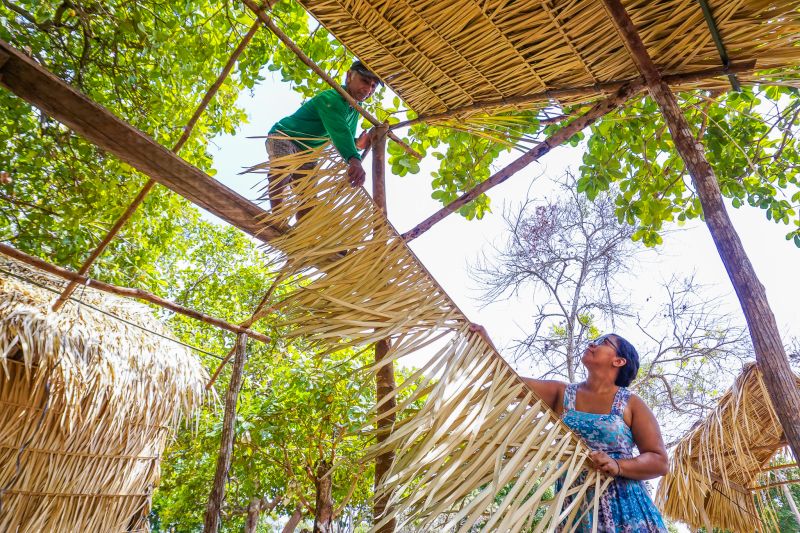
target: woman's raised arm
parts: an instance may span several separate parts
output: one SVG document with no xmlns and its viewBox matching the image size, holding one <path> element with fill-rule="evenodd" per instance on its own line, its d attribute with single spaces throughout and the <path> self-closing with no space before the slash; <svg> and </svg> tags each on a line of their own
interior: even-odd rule
<svg viewBox="0 0 800 533">
<path fill-rule="evenodd" d="M 618 462 L 621 470 L 620 475 L 631 479 L 644 480 L 655 478 L 664 475 L 668 472 L 668 457 L 657 420 L 648 406 L 637 395 L 631 395 L 628 405 L 631 410 L 631 427 L 634 441 L 641 455 L 631 459 L 620 459 Z"/>
<path fill-rule="evenodd" d="M 560 415 L 561 411 L 561 406 L 563 399 L 563 394 L 567 383 L 551 380 L 541 380 L 525 377 L 521 379 L 554 411 Z M 524 395 L 524 392 L 519 395 Z"/>
</svg>

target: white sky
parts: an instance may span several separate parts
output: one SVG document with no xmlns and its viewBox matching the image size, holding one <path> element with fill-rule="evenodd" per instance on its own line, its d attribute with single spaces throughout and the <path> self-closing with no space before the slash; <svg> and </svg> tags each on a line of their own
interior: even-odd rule
<svg viewBox="0 0 800 533">
<path fill-rule="evenodd" d="M 452 215 L 412 242 L 411 247 L 429 270 L 471 320 L 485 325 L 501 352 L 513 339 L 523 336 L 520 328 L 531 324 L 532 303 L 528 300 L 498 301 L 481 310 L 476 284 L 469 276 L 467 267 L 492 243 L 503 239 L 502 205 L 515 205 L 529 193 L 536 199 L 553 192 L 549 178 L 559 178 L 567 167 L 577 169 L 582 151 L 581 146 L 559 148 L 489 192 L 494 212 L 479 220 L 468 221 L 459 215 Z M 746 207 L 728 210 L 759 277 L 763 283 L 785 341 L 792 336 L 800 336 L 800 286 L 796 279 L 800 264 L 800 250 L 783 238 L 789 228 L 767 221 L 762 210 Z M 648 250 L 623 284 L 630 292 L 633 304 L 642 304 L 651 295 L 661 296 L 657 283 L 675 275 L 684 276 L 696 272 L 697 282 L 712 286 L 712 293 L 721 296 L 731 311 L 742 316 L 732 287 L 705 225 L 694 220 L 680 230 L 670 232 L 657 252 Z M 211 150 L 220 181 L 248 197 L 256 197 L 254 187 L 262 175 L 236 175 L 244 167 L 266 159 L 263 139 L 248 139 L 247 136 L 264 136 L 277 120 L 293 112 L 302 102 L 301 97 L 295 93 L 274 74 L 265 71 L 268 78 L 251 93 L 242 93 L 239 103 L 247 110 L 249 121 L 236 135 L 215 138 Z M 389 218 L 399 231 L 406 231 L 442 206 L 430 198 L 430 171 L 435 168 L 434 161 L 423 165 L 420 174 L 400 177 L 387 173 L 387 195 Z M 504 155 L 504 161 L 517 155 Z M 636 335 L 628 331 L 635 344 Z M 363 166 L 370 168 L 369 157 Z"/>
</svg>

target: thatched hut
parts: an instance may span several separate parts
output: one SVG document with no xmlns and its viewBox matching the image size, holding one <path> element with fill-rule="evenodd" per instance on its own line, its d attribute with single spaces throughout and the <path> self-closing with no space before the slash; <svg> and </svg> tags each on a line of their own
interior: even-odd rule
<svg viewBox="0 0 800 533">
<path fill-rule="evenodd" d="M 755 364 L 748 364 L 731 387 L 720 399 L 713 411 L 684 437 L 674 450 L 668 475 L 663 478 L 656 493 L 656 503 L 666 516 L 686 523 L 696 528 L 713 526 L 732 531 L 762 531 L 770 528 L 763 525 L 762 518 L 769 520 L 769 502 L 764 499 L 763 491 L 771 486 L 768 481 L 769 473 L 780 469 L 780 465 L 772 464 L 772 459 L 787 446 L 784 434 L 768 395 L 762 374 Z M 800 376 L 795 379 L 800 387 Z"/>
<path fill-rule="evenodd" d="M 51 531 L 119 532 L 148 530 L 146 519 L 153 487 L 158 483 L 160 457 L 172 429 L 201 403 L 207 374 L 186 348 L 172 340 L 147 307 L 84 287 L 78 291 L 79 302 L 74 300 L 58 312 L 49 310 L 63 283 L 30 268 L 2 258 L 0 262 L 0 426 L 0 531 L 30 532 Z"/>
</svg>

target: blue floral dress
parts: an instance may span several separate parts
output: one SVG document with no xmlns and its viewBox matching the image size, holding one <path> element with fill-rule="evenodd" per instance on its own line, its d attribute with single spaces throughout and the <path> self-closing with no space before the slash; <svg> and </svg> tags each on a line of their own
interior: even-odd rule
<svg viewBox="0 0 800 533">
<path fill-rule="evenodd" d="M 623 413 L 631 394 L 627 388 L 620 387 L 615 396 L 610 413 L 605 415 L 584 412 L 575 410 L 575 401 L 578 384 L 568 384 L 564 394 L 564 411 L 561 419 L 576 433 L 583 438 L 590 448 L 604 452 L 614 459 L 625 459 L 633 457 L 634 440 L 631 428 L 624 422 Z M 661 516 L 652 501 L 643 482 L 622 477 L 615 477 L 601 498 L 598 516 L 598 533 L 666 533 L 667 529 Z M 588 514 L 577 530 L 579 532 L 592 532 L 592 512 Z"/>
</svg>

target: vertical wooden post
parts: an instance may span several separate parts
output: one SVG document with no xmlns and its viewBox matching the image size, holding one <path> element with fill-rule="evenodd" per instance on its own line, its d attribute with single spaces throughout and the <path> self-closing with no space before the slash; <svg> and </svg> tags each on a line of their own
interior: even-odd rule
<svg viewBox="0 0 800 533">
<path fill-rule="evenodd" d="M 674 95 L 662 78 L 627 12 L 619 0 L 602 0 L 628 49 L 633 60 L 644 77 L 651 95 L 660 107 L 677 149 L 692 179 L 703 209 L 704 218 L 740 302 L 752 339 L 759 368 L 764 376 L 766 386 L 787 439 L 796 459 L 800 459 L 800 391 L 796 384 L 775 319 L 767 299 L 765 289 L 759 280 L 727 213 L 715 174 L 705 157 L 702 145 L 695 140 Z"/>
<path fill-rule="evenodd" d="M 387 214 L 385 179 L 386 127 L 379 127 L 373 131 L 371 144 L 372 150 L 372 174 L 373 196 L 374 202 Z M 394 364 L 390 362 L 379 369 L 376 376 L 376 399 L 379 403 L 384 398 L 392 394 L 395 387 Z M 393 413 L 384 417 L 380 415 L 396 407 L 396 401 L 392 399 L 381 406 L 378 411 L 378 425 L 377 442 L 382 443 L 390 434 L 396 417 Z M 394 459 L 394 453 L 380 454 L 376 459 L 375 474 L 375 488 L 377 489 L 390 468 Z M 375 359 L 377 363 L 386 356 L 390 348 L 389 339 L 384 339 L 375 343 Z M 376 497 L 374 503 L 374 516 L 375 522 L 384 513 L 388 500 L 388 494 L 380 498 Z M 393 533 L 397 524 L 393 519 L 379 529 L 378 533 Z"/>
<path fill-rule="evenodd" d="M 213 484 L 208 500 L 204 523 L 204 532 L 209 533 L 216 533 L 220 526 L 220 513 L 225 494 L 225 486 L 231 462 L 235 431 L 236 406 L 243 379 L 243 372 L 247 357 L 247 334 L 239 334 L 237 337 L 235 359 L 229 386 L 226 392 L 223 424 L 220 447 Z"/>
</svg>

